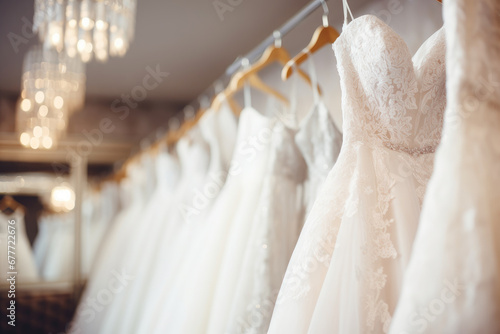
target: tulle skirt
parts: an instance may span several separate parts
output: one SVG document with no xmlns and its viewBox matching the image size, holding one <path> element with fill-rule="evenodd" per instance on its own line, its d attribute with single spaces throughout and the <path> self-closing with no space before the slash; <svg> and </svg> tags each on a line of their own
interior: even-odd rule
<svg viewBox="0 0 500 334">
<path fill-rule="evenodd" d="M 313 334 L 332 333 L 382 333 L 387 331 L 397 302 L 403 274 L 408 262 L 418 223 L 422 200 L 427 182 L 432 171 L 433 153 L 414 156 L 378 145 L 370 145 L 358 142 L 344 142 L 338 161 L 330 173 L 308 217 L 288 267 L 278 298 L 269 333 L 309 333 Z"/>
</svg>

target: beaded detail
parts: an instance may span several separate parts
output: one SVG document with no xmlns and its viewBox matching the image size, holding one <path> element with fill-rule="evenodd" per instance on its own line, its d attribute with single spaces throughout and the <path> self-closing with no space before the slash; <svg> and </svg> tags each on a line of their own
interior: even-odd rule
<svg viewBox="0 0 500 334">
<path fill-rule="evenodd" d="M 406 146 L 397 144 L 395 144 L 388 142 L 384 142 L 384 145 L 388 148 L 395 151 L 401 151 L 413 156 L 416 157 L 424 154 L 435 153 L 437 146 L 438 145 L 432 146 L 427 146 L 420 148 L 410 148 Z"/>
</svg>

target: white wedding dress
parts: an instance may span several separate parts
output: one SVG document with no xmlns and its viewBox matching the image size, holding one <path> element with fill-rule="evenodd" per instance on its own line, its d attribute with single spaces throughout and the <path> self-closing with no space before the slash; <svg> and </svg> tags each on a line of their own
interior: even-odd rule
<svg viewBox="0 0 500 334">
<path fill-rule="evenodd" d="M 139 283 L 142 292 L 136 296 L 141 300 L 145 301 L 144 305 L 132 305 L 141 306 L 132 313 L 133 321 L 131 326 L 123 329 L 124 332 L 139 333 L 154 333 L 154 328 L 158 323 L 163 310 L 158 307 L 163 302 L 165 297 L 161 292 L 165 287 L 167 281 L 176 276 L 182 263 L 179 259 L 189 247 L 189 243 L 180 243 L 180 238 L 188 224 L 185 208 L 192 205 L 194 190 L 203 187 L 209 164 L 209 145 L 203 137 L 199 126 L 194 126 L 176 145 L 176 149 L 181 165 L 181 179 L 174 193 L 174 198 L 169 202 L 165 202 L 161 205 L 169 208 L 154 219 L 159 219 L 164 227 L 155 237 L 155 254 L 149 266 L 140 270 L 140 282 L 147 282 L 147 284 Z"/>
<path fill-rule="evenodd" d="M 49 214 L 41 216 L 38 226 L 39 230 L 33 246 L 34 256 L 41 279 L 48 281 L 72 281 L 74 273 L 74 245 L 75 241 L 74 216 L 73 212 L 63 213 Z"/>
<path fill-rule="evenodd" d="M 205 251 L 206 232 L 210 228 L 207 219 L 220 191 L 224 186 L 235 144 L 237 125 L 235 116 L 227 103 L 222 105 L 219 111 L 208 109 L 198 122 L 199 129 L 204 139 L 209 144 L 210 157 L 209 166 L 202 183 L 197 185 L 190 190 L 192 200 L 183 204 L 183 209 L 186 213 L 184 219 L 184 226 L 177 238 L 176 254 L 175 263 L 171 264 L 176 268 L 175 273 L 164 280 L 163 285 L 157 292 L 159 298 L 156 305 L 156 317 L 151 324 L 149 333 L 181 333 L 177 328 L 183 325 L 177 315 L 181 307 L 191 293 L 188 283 L 192 277 L 194 270 L 199 264 L 200 259 Z"/>
<path fill-rule="evenodd" d="M 305 117 L 297 126 L 298 113 L 296 109 L 297 99 L 297 75 L 292 83 L 291 98 L 293 103 L 288 110 L 281 113 L 280 122 L 275 124 L 269 144 L 271 151 L 263 187 L 248 237 L 240 271 L 236 273 L 237 282 L 226 324 L 225 333 L 235 334 L 240 333 L 267 333 L 272 314 L 281 282 L 304 221 L 304 215 L 317 194 L 319 188 L 337 159 L 341 144 L 341 134 L 335 126 L 317 90 L 316 73 L 310 56 L 309 65 L 314 102 Z M 278 110 L 275 105 L 273 112 Z"/>
<path fill-rule="evenodd" d="M 262 170 L 254 175 L 259 177 L 259 189 L 251 196 L 256 196 L 257 201 L 242 202 L 249 211 L 242 217 L 232 220 L 218 277 L 208 326 L 205 332 L 209 334 L 224 333 L 262 333 L 267 329 L 277 291 L 302 225 L 299 187 L 305 178 L 305 163 L 294 141 L 295 131 L 289 128 L 277 119 L 286 114 L 285 105 L 273 103 L 273 99 L 269 98 L 263 111 L 255 116 L 263 118 L 270 124 L 250 137 L 248 142 L 252 143 L 252 137 L 256 138 L 255 147 L 258 155 L 264 155 Z M 244 192 L 253 191 L 244 183 L 239 191 Z M 253 161 L 248 161 L 249 166 L 255 167 Z M 257 113 L 254 109 L 249 108 L 245 109 Z"/>
<path fill-rule="evenodd" d="M 317 89 L 318 85 L 316 69 L 314 63 L 313 56 L 309 53 L 308 64 L 309 72 L 313 89 L 313 105 L 311 109 L 301 121 L 297 132 L 295 138 L 296 143 L 302 153 L 307 165 L 307 175 L 304 185 L 303 202 L 307 215 L 310 211 L 317 197 L 319 191 L 338 158 L 342 144 L 342 134 L 335 124 L 326 105 L 320 95 Z M 292 89 L 292 94 L 296 96 L 295 91 L 296 84 Z"/>
<path fill-rule="evenodd" d="M 211 210 L 207 220 L 202 224 L 207 224 L 203 250 L 199 255 L 198 260 L 186 282 L 185 289 L 189 292 L 184 298 L 180 299 L 175 311 L 168 315 L 156 329 L 153 333 L 206 333 L 210 316 L 219 311 L 213 308 L 212 304 L 222 268 L 223 258 L 231 248 L 228 242 L 229 235 L 239 233 L 239 226 L 249 224 L 258 201 L 266 167 L 269 156 L 269 147 L 264 142 L 269 139 L 275 120 L 264 116 L 247 104 L 240 116 L 234 150 L 226 181 Z"/>
<path fill-rule="evenodd" d="M 496 0 L 443 0 L 443 14 L 446 31 L 447 55 L 447 107 L 442 141 L 436 154 L 435 169 L 429 184 L 421 215 L 420 223 L 408 269 L 403 282 L 402 292 L 389 333 L 489 334 L 500 333 L 500 112 L 500 7 L 500 2 Z"/>
<path fill-rule="evenodd" d="M 89 274 L 101 247 L 102 242 L 106 242 L 106 236 L 111 226 L 113 219 L 119 210 L 119 203 L 118 186 L 113 182 L 107 182 L 102 184 L 99 193 L 90 193 L 86 204 L 91 208 L 85 208 L 89 211 L 86 219 L 82 219 L 82 275 L 87 278 Z"/>
<path fill-rule="evenodd" d="M 269 143 L 270 155 L 259 200 L 254 212 L 247 228 L 239 231 L 244 234 L 237 236 L 244 248 L 238 257 L 228 248 L 234 266 L 230 274 L 232 282 L 227 279 L 222 278 L 220 286 L 226 286 L 230 283 L 234 283 L 234 289 L 231 295 L 227 290 L 227 310 L 214 308 L 215 315 L 219 320 L 221 333 L 266 333 L 268 328 L 278 291 L 289 260 L 294 248 L 302 227 L 304 209 L 301 203 L 302 185 L 306 176 L 306 164 L 294 140 L 296 131 L 288 127 L 283 122 L 279 122 L 274 125 Z M 212 328 L 213 333 L 218 332 Z"/>
<path fill-rule="evenodd" d="M 130 282 L 123 293 L 115 295 L 111 304 L 106 310 L 106 316 L 101 328 L 101 332 L 111 332 L 126 333 L 132 328 L 132 324 L 140 314 L 143 299 L 145 276 L 151 268 L 159 267 L 157 249 L 162 242 L 161 237 L 166 225 L 168 215 L 173 209 L 171 204 L 174 200 L 175 192 L 180 174 L 179 162 L 176 156 L 171 154 L 165 148 L 159 148 L 159 152 L 154 158 L 155 170 L 157 185 L 142 213 L 136 222 L 136 228 L 132 242 L 121 252 L 122 256 L 127 259 L 127 264 L 130 275 L 134 276 L 134 280 Z"/>
<path fill-rule="evenodd" d="M 4 280 L 12 275 L 7 275 L 8 272 L 17 272 L 16 277 L 16 282 L 37 282 L 39 277 L 33 253 L 26 233 L 24 217 L 24 213 L 20 208 L 8 215 L 0 211 L 0 277 L 3 283 L 7 282 Z M 9 261 L 14 261 L 12 269 Z M 12 255 L 12 259 L 7 257 Z"/>
<path fill-rule="evenodd" d="M 399 292 L 402 276 L 408 262 L 427 181 L 432 171 L 433 153 L 440 140 L 445 100 L 444 29 L 439 30 L 424 43 L 413 58 L 404 40 L 382 21 L 372 15 L 362 16 L 347 24 L 348 6 L 344 0 L 346 22 L 342 34 L 334 45 L 341 82 L 344 128 L 344 140 L 338 160 L 326 180 L 306 222 L 284 278 L 268 333 L 308 333 L 312 334 L 335 333 L 382 333 L 388 330 Z"/>
<path fill-rule="evenodd" d="M 104 324 L 109 320 L 108 311 L 112 304 L 112 300 L 95 305 L 97 297 L 104 291 L 109 291 L 109 285 L 116 281 L 116 276 L 124 274 L 133 277 L 133 272 L 128 258 L 122 256 L 123 250 L 135 243 L 138 225 L 144 207 L 148 200 L 154 186 L 154 174 L 152 170 L 153 165 L 150 157 L 144 156 L 140 161 L 127 166 L 127 178 L 120 181 L 123 209 L 116 217 L 96 257 L 84 292 L 79 303 L 72 326 L 76 330 L 80 330 L 84 333 L 108 333 L 101 330 Z M 120 288 L 121 293 L 125 293 L 126 287 L 130 285 L 130 281 L 125 281 Z M 90 318 L 88 310 L 99 309 Z"/>
</svg>

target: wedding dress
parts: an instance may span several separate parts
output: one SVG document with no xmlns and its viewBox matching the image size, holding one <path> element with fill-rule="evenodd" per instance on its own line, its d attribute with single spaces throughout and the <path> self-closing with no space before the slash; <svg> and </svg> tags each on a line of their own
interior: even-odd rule
<svg viewBox="0 0 500 334">
<path fill-rule="evenodd" d="M 39 224 L 39 230 L 33 246 L 34 257 L 37 265 L 38 270 L 42 279 L 48 281 L 72 281 L 74 273 L 74 245 L 75 241 L 74 226 L 74 215 L 72 211 L 68 213 L 48 214 L 41 217 Z"/>
<path fill-rule="evenodd" d="M 210 161 L 208 171 L 202 185 L 192 190 L 194 196 L 190 207 L 186 208 L 188 215 L 185 227 L 178 239 L 178 244 L 184 244 L 183 252 L 178 254 L 178 269 L 175 274 L 167 278 L 158 294 L 162 296 L 156 306 L 158 313 L 153 332 L 181 333 L 182 319 L 177 316 L 181 308 L 186 307 L 189 313 L 189 306 L 185 305 L 184 301 L 190 298 L 191 291 L 189 284 L 195 270 L 199 266 L 202 255 L 206 250 L 206 235 L 211 226 L 207 220 L 213 206 L 225 184 L 225 180 L 228 173 L 236 139 L 237 125 L 235 116 L 228 103 L 223 103 L 218 111 L 208 109 L 198 123 L 203 136 L 209 145 L 210 153 Z"/>
<path fill-rule="evenodd" d="M 34 258 L 41 278 L 48 281 L 65 281 L 72 280 L 74 275 L 75 217 L 74 212 L 64 213 L 46 214 L 40 217 L 37 235 L 33 245 Z M 82 276 L 87 277 L 93 264 L 102 240 L 107 231 L 114 216 L 118 210 L 118 189 L 115 183 L 108 182 L 102 185 L 100 192 L 90 191 L 85 195 L 85 199 L 82 205 L 82 221 L 81 230 L 82 234 L 81 257 Z"/>
<path fill-rule="evenodd" d="M 100 329 L 104 333 L 125 333 L 131 330 L 132 324 L 140 313 L 143 299 L 145 276 L 151 268 L 159 266 L 157 248 L 162 241 L 161 236 L 166 224 L 167 212 L 171 212 L 172 208 L 170 204 L 174 201 L 176 187 L 180 174 L 179 162 L 176 156 L 171 154 L 164 148 L 160 148 L 154 160 L 157 185 L 142 213 L 136 222 L 137 228 L 134 232 L 134 240 L 121 253 L 127 260 L 128 271 L 134 278 L 123 293 L 115 295 L 112 302 L 106 310 L 106 317 Z"/>
<path fill-rule="evenodd" d="M 225 183 L 214 203 L 205 224 L 207 225 L 203 250 L 199 255 L 199 259 L 187 280 L 185 288 L 189 293 L 182 299 L 174 312 L 167 317 L 174 324 L 170 326 L 168 321 L 164 321 L 156 328 L 155 333 L 206 333 L 209 320 L 212 312 L 217 312 L 212 306 L 224 256 L 230 248 L 227 242 L 229 236 L 234 229 L 239 229 L 240 224 L 248 223 L 257 204 L 269 155 L 269 148 L 266 144 L 275 120 L 264 116 L 250 106 L 250 102 L 246 99 L 245 107 L 240 116 L 238 126 L 235 147 Z"/>
<path fill-rule="evenodd" d="M 6 273 L 10 272 L 16 272 L 16 282 L 34 282 L 38 281 L 38 274 L 32 250 L 26 233 L 24 217 L 24 212 L 19 208 L 9 215 L 0 212 L 0 264 L 0 273 L 3 283 L 5 279 L 11 276 Z M 8 262 L 14 260 L 13 264 Z M 12 259 L 7 257 L 12 255 Z"/>
<path fill-rule="evenodd" d="M 447 55 L 447 106 L 442 141 L 436 154 L 435 169 L 429 184 L 421 215 L 420 223 L 408 269 L 403 282 L 402 291 L 389 333 L 438 333 L 443 334 L 500 333 L 500 223 L 500 64 L 500 2 L 496 0 L 451 0 L 443 2 L 443 14 L 446 31 Z"/>
<path fill-rule="evenodd" d="M 444 30 L 440 29 L 423 44 L 413 59 L 404 40 L 382 21 L 371 15 L 362 16 L 347 23 L 348 6 L 344 0 L 345 21 L 343 32 L 334 45 L 341 82 L 344 126 L 344 139 L 338 160 L 328 176 L 308 217 L 284 278 L 268 333 L 381 333 L 387 331 L 397 301 L 402 275 L 408 261 L 427 181 L 432 171 L 433 153 L 440 139 L 445 99 Z"/>
<path fill-rule="evenodd" d="M 200 120 L 198 125 L 205 141 L 209 144 L 210 156 L 208 171 L 201 183 L 195 185 L 187 191 L 193 195 L 191 204 L 185 208 L 184 203 L 180 209 L 188 213 L 184 217 L 182 229 L 173 241 L 172 250 L 175 254 L 168 266 L 175 268 L 175 274 L 165 277 L 160 288 L 156 292 L 158 296 L 156 305 L 151 305 L 154 309 L 156 315 L 152 323 L 147 324 L 152 328 L 169 317 L 171 304 L 177 305 L 179 298 L 183 298 L 188 291 L 182 288 L 183 283 L 189 276 L 195 261 L 199 258 L 199 252 L 203 250 L 203 231 L 205 226 L 201 225 L 210 209 L 210 201 L 217 197 L 218 188 L 222 186 L 226 175 L 235 135 L 236 123 L 234 116 L 230 110 L 223 109 L 219 112 L 208 111 Z M 139 309 L 141 297 L 138 295 L 139 301 L 127 309 L 134 310 L 128 319 L 120 322 L 119 333 L 134 333 L 136 326 L 143 314 Z M 158 238 L 156 242 L 161 243 L 163 239 Z M 169 322 L 169 329 L 174 325 Z M 164 261 L 161 256 L 158 261 Z M 162 266 L 161 262 L 155 266 Z M 166 199 L 161 198 L 163 203 Z"/>
<path fill-rule="evenodd" d="M 44 271 L 44 267 L 49 255 L 49 251 L 51 243 L 51 237 L 53 233 L 49 220 L 51 220 L 51 215 L 44 215 L 42 214 L 39 219 L 38 224 L 38 231 L 35 239 L 33 245 L 33 253 L 36 266 L 40 276 L 43 279 L 45 279 Z"/>
<path fill-rule="evenodd" d="M 185 213 L 185 207 L 192 205 L 194 190 L 203 186 L 209 164 L 209 150 L 207 142 L 203 137 L 199 126 L 195 126 L 177 142 L 176 149 L 181 165 L 181 179 L 175 190 L 173 199 L 170 204 L 164 202 L 162 212 L 153 219 L 159 219 L 163 228 L 155 238 L 155 248 L 153 260 L 149 262 L 149 266 L 140 270 L 140 280 L 138 280 L 142 293 L 137 295 L 137 299 L 148 302 L 134 305 L 133 322 L 129 328 L 122 329 L 126 332 L 137 333 L 154 333 L 153 328 L 160 319 L 159 315 L 163 310 L 158 308 L 164 297 L 161 292 L 170 278 L 176 276 L 182 264 L 179 260 L 191 244 L 187 243 L 180 243 L 179 240 L 188 224 Z M 148 282 L 146 285 L 139 282 Z"/>
<path fill-rule="evenodd" d="M 81 260 L 82 276 L 87 278 L 92 265 L 91 252 L 91 247 L 88 246 L 89 241 L 93 245 L 92 238 L 89 227 L 96 221 L 100 220 L 99 213 L 103 205 L 100 205 L 101 195 L 100 191 L 90 186 L 85 189 L 83 196 L 81 208 Z"/>
<path fill-rule="evenodd" d="M 311 109 L 302 120 L 296 135 L 295 140 L 307 164 L 307 175 L 303 197 L 303 201 L 306 208 L 306 213 L 309 213 L 321 187 L 326 179 L 328 174 L 333 167 L 338 157 L 342 143 L 342 134 L 335 124 L 326 106 L 317 89 L 317 75 L 312 55 L 309 54 L 308 62 L 313 94 L 313 105 Z M 296 84 L 293 88 L 295 91 Z"/>
<path fill-rule="evenodd" d="M 236 288 L 232 298 L 230 312 L 222 323 L 226 322 L 225 333 L 267 333 L 278 291 L 284 274 L 302 227 L 307 206 L 316 195 L 320 183 L 333 165 L 340 149 L 341 135 L 335 127 L 326 108 L 320 98 L 317 89 L 317 80 L 311 60 L 310 66 L 314 100 L 314 104 L 297 128 L 296 92 L 297 76 L 293 79 L 291 92 L 292 104 L 288 110 L 280 111 L 277 105 L 270 111 L 281 119 L 274 126 L 270 140 L 270 156 L 258 205 L 253 215 L 253 220 L 245 251 L 242 258 L 240 271 L 236 273 Z M 301 154 L 308 158 L 309 167 Z"/>
<path fill-rule="evenodd" d="M 280 118 L 287 112 L 284 104 L 275 104 L 273 99 L 267 99 L 267 105 L 259 115 L 255 109 L 246 109 L 254 112 L 259 117 L 263 118 L 268 124 L 255 135 L 256 140 L 257 155 L 264 154 L 262 169 L 253 175 L 258 176 L 259 190 L 254 194 L 256 201 L 243 203 L 249 211 L 245 216 L 231 221 L 231 227 L 225 241 L 226 245 L 214 293 L 210 318 L 206 333 L 241 333 L 266 329 L 272 310 L 268 309 L 274 302 L 281 279 L 302 225 L 300 199 L 297 188 L 303 182 L 305 171 L 305 164 L 294 141 L 295 131 L 287 127 Z M 240 190 L 245 192 L 250 190 L 243 185 Z M 255 322 L 255 317 L 261 317 L 260 321 Z M 280 244 L 275 242 L 279 234 Z M 253 166 L 253 162 L 248 163 Z"/>
<path fill-rule="evenodd" d="M 242 243 L 244 248 L 239 256 L 235 256 L 233 250 L 228 248 L 233 264 L 229 264 L 226 268 L 235 265 L 239 265 L 230 270 L 230 275 L 235 291 L 224 296 L 228 309 L 214 308 L 214 315 L 218 318 L 221 325 L 219 333 L 266 333 L 282 278 L 300 232 L 303 222 L 303 214 L 304 209 L 301 204 L 301 188 L 306 176 L 306 164 L 295 142 L 296 130 L 288 127 L 281 121 L 274 125 L 268 145 L 270 151 L 270 155 L 263 182 L 260 198 L 247 228 L 239 231 L 243 234 L 237 237 Z M 227 286 L 227 281 L 222 278 L 220 286 Z M 218 331 L 212 328 L 213 333 Z"/>
<path fill-rule="evenodd" d="M 205 175 L 208 162 L 206 143 L 201 136 L 199 128 L 195 126 L 175 145 L 180 164 L 180 173 L 168 174 L 173 161 L 169 155 L 158 155 L 158 177 L 167 181 L 157 185 L 158 190 L 137 222 L 144 227 L 146 233 L 135 233 L 139 239 L 134 241 L 133 247 L 138 248 L 130 258 L 130 271 L 135 278 L 123 296 L 119 296 L 114 306 L 109 313 L 108 319 L 101 328 L 102 333 L 108 333 L 112 332 L 127 333 L 150 332 L 149 328 L 136 330 L 134 326 L 139 326 L 139 322 L 160 311 L 156 307 L 161 296 L 159 292 L 167 279 L 176 273 L 176 257 L 183 255 L 183 245 L 178 246 L 176 242 L 186 222 L 182 218 L 181 205 L 191 199 L 191 189 L 199 185 Z M 170 183 L 172 177 L 177 178 L 180 176 L 180 182 Z M 159 321 L 155 316 L 152 321 Z M 147 325 L 152 325 L 150 320 Z M 175 184 L 175 188 L 170 187 Z"/>
<path fill-rule="evenodd" d="M 82 220 L 82 276 L 87 277 L 97 256 L 99 256 L 99 250 L 103 241 L 105 242 L 105 237 L 111 226 L 114 217 L 117 213 L 119 208 L 118 195 L 118 186 L 113 182 L 106 182 L 101 187 L 99 193 L 94 195 L 93 202 L 88 203 L 92 206 L 90 219 Z"/>
<path fill-rule="evenodd" d="M 132 269 L 129 264 L 129 259 L 122 256 L 123 249 L 134 243 L 138 227 L 137 223 L 142 214 L 143 209 L 148 200 L 155 182 L 152 171 L 153 164 L 149 156 L 145 156 L 139 161 L 127 166 L 127 178 L 121 180 L 120 185 L 124 209 L 117 215 L 101 247 L 91 270 L 87 285 L 77 309 L 72 327 L 85 333 L 103 333 L 102 328 L 107 319 L 107 312 L 113 300 L 106 300 L 95 305 L 96 299 L 104 291 L 109 291 L 110 284 L 116 284 L 117 276 L 131 278 L 132 274 Z M 112 289 L 125 293 L 126 287 L 130 285 L 130 280 L 121 281 L 121 287 Z M 96 308 L 100 311 L 90 312 Z"/>
</svg>

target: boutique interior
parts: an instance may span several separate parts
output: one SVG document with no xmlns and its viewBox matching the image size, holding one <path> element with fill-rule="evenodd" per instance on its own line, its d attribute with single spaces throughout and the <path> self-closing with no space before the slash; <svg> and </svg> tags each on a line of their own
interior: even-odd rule
<svg viewBox="0 0 500 334">
<path fill-rule="evenodd" d="M 0 0 L 0 333 L 45 334 L 322 334 L 409 333 L 448 334 L 500 333 L 500 2 L 496 0 L 50 0 L 20 1 Z"/>
</svg>

